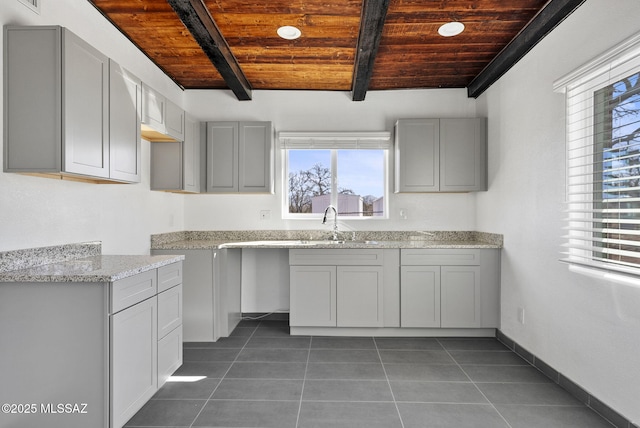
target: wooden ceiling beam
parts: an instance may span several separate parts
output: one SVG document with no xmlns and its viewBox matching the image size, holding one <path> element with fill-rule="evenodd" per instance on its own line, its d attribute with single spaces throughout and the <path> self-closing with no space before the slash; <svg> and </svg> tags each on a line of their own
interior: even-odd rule
<svg viewBox="0 0 640 428">
<path fill-rule="evenodd" d="M 252 96 L 251 86 L 230 48 L 202 0 L 168 0 L 168 2 L 201 47 L 211 62 L 216 68 L 226 83 L 239 100 L 251 100 Z"/>
<path fill-rule="evenodd" d="M 365 97 L 373 72 L 375 59 L 380 42 L 389 4 L 389 0 L 364 0 L 362 8 L 361 21 L 357 46 L 352 85 L 352 101 L 363 101 Z"/>
<path fill-rule="evenodd" d="M 560 23 L 587 0 L 550 0 L 545 6 L 523 29 L 470 83 L 467 88 L 468 96 L 475 98 L 479 96 L 512 67 Z"/>
</svg>

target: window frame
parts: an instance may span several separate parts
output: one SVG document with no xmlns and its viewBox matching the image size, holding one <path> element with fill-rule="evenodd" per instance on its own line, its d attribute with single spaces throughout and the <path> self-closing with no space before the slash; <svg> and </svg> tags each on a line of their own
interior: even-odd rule
<svg viewBox="0 0 640 428">
<path fill-rule="evenodd" d="M 567 263 L 572 271 L 602 278 L 615 279 L 640 285 L 640 262 L 628 265 L 605 257 L 597 257 L 601 253 L 606 253 L 613 248 L 606 237 L 598 235 L 605 229 L 597 225 L 602 223 L 603 213 L 598 214 L 603 208 L 597 204 L 604 200 L 599 182 L 605 172 L 604 164 L 605 160 L 597 148 L 603 142 L 596 137 L 595 129 L 597 115 L 602 113 L 595 106 L 596 97 L 606 88 L 633 74 L 640 72 L 640 32 L 554 83 L 554 90 L 566 94 L 566 187 L 565 201 L 568 209 L 565 228 L 568 232 L 565 238 L 565 257 L 561 261 Z M 635 257 L 640 257 L 640 247 L 636 247 Z M 600 242 L 606 250 L 596 251 Z M 635 213 L 640 219 L 640 212 Z"/>
<path fill-rule="evenodd" d="M 324 213 L 289 213 L 289 150 L 302 150 L 306 149 L 323 150 L 330 150 L 331 190 L 331 205 L 336 206 L 339 195 L 337 191 L 338 183 L 338 150 L 383 150 L 383 194 L 384 212 L 382 216 L 339 216 L 339 221 L 377 221 L 389 219 L 390 169 L 391 134 L 387 132 L 344 132 L 338 133 L 326 132 L 280 132 L 278 137 L 281 146 L 283 167 L 281 168 L 282 174 L 282 219 L 287 220 L 310 220 L 317 221 L 322 219 Z"/>
</svg>

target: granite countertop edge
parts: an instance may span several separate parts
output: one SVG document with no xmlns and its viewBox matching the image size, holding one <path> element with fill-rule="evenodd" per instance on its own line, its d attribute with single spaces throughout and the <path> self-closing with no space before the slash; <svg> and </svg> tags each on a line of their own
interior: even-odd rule
<svg viewBox="0 0 640 428">
<path fill-rule="evenodd" d="M 329 242 L 315 243 L 311 241 L 286 240 L 242 241 L 198 240 L 183 240 L 154 245 L 151 250 L 189 250 L 220 249 L 241 249 L 246 248 L 267 249 L 271 248 L 276 249 L 398 249 L 450 249 L 454 248 L 465 249 L 498 249 L 503 248 L 501 244 L 478 241 L 431 241 L 427 240 L 421 241 L 384 241 L 352 242 L 348 240 L 338 244 Z"/>
<path fill-rule="evenodd" d="M 0 273 L 0 283 L 27 283 L 31 282 L 54 283 L 110 283 L 147 271 L 181 261 L 185 259 L 185 255 L 155 255 L 151 256 L 141 255 L 99 255 L 40 265 L 18 270 L 8 271 Z"/>
</svg>

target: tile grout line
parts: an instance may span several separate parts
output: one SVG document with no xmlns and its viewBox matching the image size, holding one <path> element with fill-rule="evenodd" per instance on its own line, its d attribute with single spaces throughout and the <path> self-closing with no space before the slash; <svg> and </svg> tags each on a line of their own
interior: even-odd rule
<svg viewBox="0 0 640 428">
<path fill-rule="evenodd" d="M 249 336 L 235 358 L 231 363 L 228 368 L 220 379 L 220 380 L 214 389 L 206 400 L 204 404 L 189 426 L 189 428 L 193 428 L 193 425 L 196 421 L 213 396 L 228 374 L 231 369 L 233 365 L 237 360 L 240 354 L 246 347 L 249 342 L 254 335 L 258 328 L 260 324 L 260 323 L 254 328 L 253 332 Z"/>
<path fill-rule="evenodd" d="M 376 350 L 379 360 L 380 358 L 380 363 L 382 367 L 389 390 L 400 421 L 401 428 L 405 427 L 403 419 L 401 414 L 392 388 L 390 382 L 384 363 L 382 359 L 376 338 L 372 337 Z"/>
<path fill-rule="evenodd" d="M 508 428 L 513 428 L 512 426 L 495 406 L 482 391 L 476 383 L 471 378 L 458 361 L 454 358 L 446 347 L 442 343 L 437 337 L 436 340 L 440 345 L 446 353 L 454 362 L 474 386 L 489 404 L 496 412 L 505 423 Z"/>
<path fill-rule="evenodd" d="M 310 359 L 310 355 L 312 347 L 313 340 L 313 336 L 310 336 L 308 351 L 306 364 L 305 369 L 300 396 L 298 412 L 297 415 L 295 428 L 298 428 L 300 423 L 300 418 L 303 401 L 303 398 L 306 381 L 308 368 Z"/>
</svg>

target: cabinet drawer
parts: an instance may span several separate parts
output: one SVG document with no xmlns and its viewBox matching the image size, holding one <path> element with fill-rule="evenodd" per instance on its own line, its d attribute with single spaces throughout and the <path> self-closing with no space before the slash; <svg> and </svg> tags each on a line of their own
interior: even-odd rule
<svg viewBox="0 0 640 428">
<path fill-rule="evenodd" d="M 182 285 L 178 285 L 170 289 L 158 294 L 158 339 L 160 339 L 182 324 Z"/>
<path fill-rule="evenodd" d="M 183 359 L 183 339 L 182 324 L 168 334 L 158 342 L 158 364 L 157 368 L 158 372 L 158 388 L 160 388 L 173 373 L 182 365 Z"/>
<path fill-rule="evenodd" d="M 294 249 L 289 251 L 289 265 L 296 265 L 318 266 L 323 265 L 350 266 L 358 266 L 383 265 L 383 249 Z"/>
<path fill-rule="evenodd" d="M 177 262 L 158 268 L 158 293 L 162 292 L 172 287 L 182 283 L 183 270 L 183 266 L 182 262 Z"/>
<path fill-rule="evenodd" d="M 422 266 L 435 265 L 439 266 L 452 265 L 464 265 L 469 266 L 480 265 L 480 250 L 474 249 L 401 249 L 401 265 L 406 266 Z"/>
<path fill-rule="evenodd" d="M 112 284 L 111 295 L 111 312 L 112 314 L 133 305 L 157 294 L 157 271 L 154 269 L 139 274 L 116 281 Z"/>
</svg>

